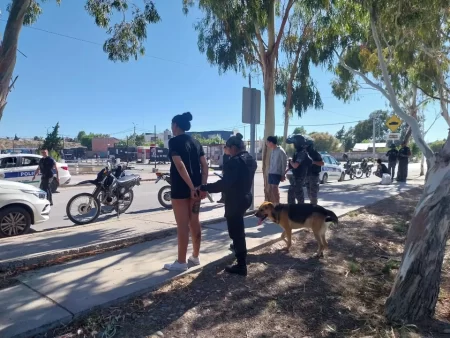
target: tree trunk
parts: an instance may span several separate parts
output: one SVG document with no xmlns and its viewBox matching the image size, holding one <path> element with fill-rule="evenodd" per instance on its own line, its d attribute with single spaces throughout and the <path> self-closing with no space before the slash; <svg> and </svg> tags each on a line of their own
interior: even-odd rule
<svg viewBox="0 0 450 338">
<path fill-rule="evenodd" d="M 420 172 L 419 176 L 424 176 L 425 174 L 424 164 L 425 162 L 425 157 L 422 153 L 421 157 Z"/>
<path fill-rule="evenodd" d="M 270 57 L 266 57 L 266 68 L 264 74 L 264 87 L 265 109 L 265 119 L 264 140 L 266 140 L 268 136 L 273 136 L 275 133 L 275 84 L 274 80 L 275 66 L 274 60 Z M 268 176 L 268 172 L 270 160 L 270 149 L 266 147 L 264 142 L 263 153 L 262 153 L 264 184 L 265 200 L 269 200 L 269 194 L 267 180 Z"/>
<path fill-rule="evenodd" d="M 290 110 L 291 105 L 292 95 L 292 82 L 289 82 L 287 85 L 286 100 L 284 110 L 284 121 L 283 142 L 283 148 L 286 149 L 286 142 L 288 135 L 288 130 L 290 118 L 290 114 L 291 108 Z"/>
<path fill-rule="evenodd" d="M 3 40 L 0 47 L 0 119 L 2 118 L 7 102 L 7 97 L 10 91 L 10 84 L 14 69 L 15 68 L 18 43 L 20 32 L 23 25 L 25 15 L 30 4 L 31 0 L 13 0 L 4 33 Z"/>
<path fill-rule="evenodd" d="M 417 323 L 426 321 L 433 317 L 440 289 L 441 272 L 450 222 L 450 138 L 448 138 L 445 145 L 436 158 L 433 167 L 427 169 L 427 178 L 422 196 L 411 221 L 404 250 L 402 261 L 393 287 L 390 295 L 386 302 L 386 316 L 391 322 L 410 323 Z"/>
</svg>

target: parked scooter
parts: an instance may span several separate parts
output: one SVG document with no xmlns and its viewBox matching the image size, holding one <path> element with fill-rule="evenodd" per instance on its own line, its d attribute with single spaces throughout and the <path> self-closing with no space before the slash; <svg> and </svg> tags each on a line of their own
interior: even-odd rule
<svg viewBox="0 0 450 338">
<path fill-rule="evenodd" d="M 358 178 L 362 178 L 365 174 L 367 178 L 371 176 L 373 167 L 374 166 L 373 163 L 369 163 L 368 159 L 364 158 L 361 163 L 360 166 L 359 170 L 357 170 L 355 176 Z"/>
</svg>

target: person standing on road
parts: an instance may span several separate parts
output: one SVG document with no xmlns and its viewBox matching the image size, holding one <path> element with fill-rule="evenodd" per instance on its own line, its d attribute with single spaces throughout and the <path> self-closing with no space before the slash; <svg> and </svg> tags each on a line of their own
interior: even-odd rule
<svg viewBox="0 0 450 338">
<path fill-rule="evenodd" d="M 239 133 L 234 136 L 231 136 L 225 144 L 231 157 L 226 163 L 223 168 L 223 178 L 216 182 L 201 186 L 201 191 L 212 193 L 225 192 L 225 214 L 229 235 L 233 242 L 232 247 L 235 253 L 237 264 L 225 268 L 226 272 L 246 276 L 247 274 L 247 261 L 246 263 L 247 251 L 245 233 L 244 217 L 245 213 L 251 205 L 253 197 L 251 191 L 257 166 L 256 160 L 245 150 L 245 146 L 242 135 Z"/>
<path fill-rule="evenodd" d="M 318 194 L 320 186 L 319 178 L 322 167 L 324 164 L 323 160 L 320 154 L 314 148 L 314 141 L 311 139 L 307 139 L 306 142 L 307 146 L 306 150 L 308 154 L 312 161 L 312 163 L 308 170 L 306 181 L 307 192 L 309 197 L 310 203 L 318 205 Z"/>
<path fill-rule="evenodd" d="M 172 132 L 174 136 L 169 141 L 169 156 L 171 163 L 170 169 L 172 206 L 177 225 L 178 257 L 174 263 L 164 265 L 164 269 L 175 271 L 184 271 L 188 269 L 188 265 L 186 259 L 190 231 L 192 237 L 193 251 L 192 256 L 187 260 L 193 265 L 200 265 L 199 255 L 201 239 L 201 228 L 199 217 L 201 199 L 204 194 L 199 192 L 199 185 L 207 183 L 208 173 L 208 167 L 203 149 L 199 142 L 184 132 L 191 130 L 192 113 L 187 112 L 176 116 L 172 120 Z"/>
<path fill-rule="evenodd" d="M 399 163 L 398 164 L 397 181 L 400 182 L 406 182 L 408 173 L 408 160 L 411 155 L 411 151 L 409 147 L 407 146 L 406 142 L 402 142 L 401 148 L 400 149 L 398 153 L 398 159 Z"/>
<path fill-rule="evenodd" d="M 393 182 L 395 175 L 395 169 L 397 164 L 399 151 L 397 149 L 394 143 L 391 143 L 390 149 L 386 154 L 386 155 L 388 158 L 388 166 L 389 174 L 391 175 L 391 179 Z"/>
<path fill-rule="evenodd" d="M 266 142 L 266 146 L 272 150 L 270 158 L 269 168 L 268 173 L 269 195 L 269 201 L 275 204 L 275 205 L 280 203 L 280 199 L 279 186 L 280 182 L 285 181 L 285 175 L 287 164 L 287 156 L 284 149 L 277 144 L 277 138 L 274 136 L 269 136 Z"/>
<path fill-rule="evenodd" d="M 288 204 L 295 204 L 295 198 L 298 204 L 304 204 L 304 187 L 306 178 L 309 168 L 313 164 L 311 159 L 306 151 L 307 146 L 305 139 L 302 135 L 295 135 L 288 139 L 288 143 L 293 143 L 295 147 L 296 151 L 293 157 L 289 162 L 289 166 L 292 170 L 295 182 L 295 186 L 290 190 L 291 194 L 288 193 Z"/>
<path fill-rule="evenodd" d="M 41 172 L 41 177 L 40 188 L 47 193 L 47 198 L 51 206 L 53 206 L 52 193 L 52 188 L 51 188 L 54 177 L 53 169 L 56 171 L 56 180 L 59 185 L 59 173 L 57 169 L 56 161 L 51 157 L 49 156 L 48 149 L 43 148 L 45 149 L 41 149 L 41 153 L 42 157 L 39 162 L 38 167 L 35 172 L 32 181 L 34 181 L 36 176 Z"/>
</svg>

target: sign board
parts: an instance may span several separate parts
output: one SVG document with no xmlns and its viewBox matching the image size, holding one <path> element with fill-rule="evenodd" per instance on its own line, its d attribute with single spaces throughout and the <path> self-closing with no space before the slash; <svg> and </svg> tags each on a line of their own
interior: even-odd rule
<svg viewBox="0 0 450 338">
<path fill-rule="evenodd" d="M 394 133 L 399 128 L 401 124 L 401 120 L 395 115 L 392 115 L 394 116 L 389 117 L 386 122 L 386 126 Z"/>
<path fill-rule="evenodd" d="M 243 87 L 242 111 L 242 123 L 251 124 L 252 122 L 255 124 L 260 124 L 261 99 L 261 91 L 254 88 Z M 252 119 L 252 114 L 253 116 L 253 122 Z"/>
<path fill-rule="evenodd" d="M 400 133 L 389 133 L 387 137 L 387 140 L 390 141 L 395 141 L 400 140 Z"/>
</svg>

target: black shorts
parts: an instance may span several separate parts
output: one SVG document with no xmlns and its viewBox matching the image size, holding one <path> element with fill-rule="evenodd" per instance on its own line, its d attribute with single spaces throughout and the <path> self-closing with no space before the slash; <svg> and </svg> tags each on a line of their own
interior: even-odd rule
<svg viewBox="0 0 450 338">
<path fill-rule="evenodd" d="M 175 191 L 172 186 L 171 193 L 171 199 L 176 199 L 174 200 L 181 199 L 189 199 L 191 196 L 191 192 L 189 188 L 185 189 L 176 188 Z"/>
<path fill-rule="evenodd" d="M 281 181 L 282 176 L 277 174 L 268 174 L 268 184 L 273 185 L 279 185 Z"/>
</svg>

